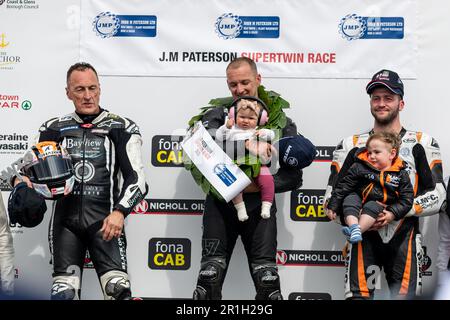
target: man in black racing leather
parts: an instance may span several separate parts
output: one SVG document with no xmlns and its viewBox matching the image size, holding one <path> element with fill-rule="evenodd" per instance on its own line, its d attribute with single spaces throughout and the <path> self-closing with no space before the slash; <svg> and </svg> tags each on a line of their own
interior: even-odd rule
<svg viewBox="0 0 450 320">
<path fill-rule="evenodd" d="M 261 209 L 261 198 L 258 188 L 253 184 L 244 189 L 244 199 L 249 217 L 247 221 L 239 222 L 234 205 L 217 199 L 216 195 L 209 193 L 206 198 L 203 220 L 202 253 L 201 264 L 196 287 L 192 297 L 197 300 L 217 300 L 222 298 L 222 287 L 237 238 L 240 235 L 247 255 L 249 268 L 256 291 L 256 300 L 283 300 L 280 287 L 280 282 L 276 260 L 277 243 L 276 204 L 274 200 L 269 219 L 262 219 L 260 215 Z M 213 138 L 217 129 L 225 122 L 228 110 L 235 99 L 244 96 L 250 96 L 258 98 L 264 101 L 268 108 L 270 129 L 277 130 L 282 137 L 293 136 L 298 136 L 296 124 L 283 113 L 282 109 L 290 105 L 274 91 L 266 91 L 261 84 L 261 77 L 253 60 L 245 57 L 241 57 L 232 61 L 226 69 L 227 83 L 232 97 L 211 100 L 209 108 L 205 108 L 201 114 L 191 119 L 189 125 L 193 125 L 195 121 L 201 121 Z M 280 154 L 280 168 L 274 176 L 275 192 L 279 193 L 298 188 L 302 185 L 302 170 L 298 168 L 287 166 L 281 160 L 284 154 Z M 268 157 L 266 153 L 270 145 L 262 141 L 253 144 L 248 140 L 236 142 L 225 142 L 224 149 L 233 159 L 233 153 L 239 154 L 247 150 L 262 157 Z M 193 165 L 186 165 L 187 169 L 191 171 L 197 183 L 205 190 L 214 190 L 206 186 L 208 182 Z"/>
<path fill-rule="evenodd" d="M 105 300 L 114 300 L 131 299 L 130 283 L 127 272 L 126 241 L 124 230 L 124 219 L 144 197 L 148 191 L 141 156 L 142 141 L 138 126 L 132 121 L 101 108 L 99 104 L 101 90 L 97 73 L 93 66 L 87 63 L 76 63 L 68 69 L 66 95 L 75 105 L 75 112 L 61 117 L 48 120 L 40 127 L 37 142 L 54 141 L 63 145 L 72 157 L 75 179 L 75 185 L 72 193 L 56 201 L 53 209 L 49 232 L 49 242 L 53 265 L 53 281 L 51 298 L 69 300 L 80 298 L 82 272 L 87 249 L 98 275 Z M 24 177 L 28 185 L 32 186 L 30 180 Z"/>
</svg>

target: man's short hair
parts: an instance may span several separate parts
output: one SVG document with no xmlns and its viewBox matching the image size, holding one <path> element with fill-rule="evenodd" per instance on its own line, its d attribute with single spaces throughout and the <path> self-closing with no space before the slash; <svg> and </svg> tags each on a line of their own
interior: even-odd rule
<svg viewBox="0 0 450 320">
<path fill-rule="evenodd" d="M 91 64 L 84 62 L 78 62 L 73 65 L 68 69 L 66 79 L 67 85 L 70 77 L 74 70 L 75 71 L 84 71 L 88 69 L 92 70 L 95 74 L 98 80 L 98 75 L 96 70 L 95 69 Z"/>
<path fill-rule="evenodd" d="M 239 67 L 243 64 L 248 64 L 253 72 L 255 73 L 253 74 L 258 74 L 258 72 L 256 64 L 253 60 L 247 57 L 238 57 L 230 62 L 227 67 L 226 70 L 227 71 L 230 69 L 234 69 Z"/>
</svg>

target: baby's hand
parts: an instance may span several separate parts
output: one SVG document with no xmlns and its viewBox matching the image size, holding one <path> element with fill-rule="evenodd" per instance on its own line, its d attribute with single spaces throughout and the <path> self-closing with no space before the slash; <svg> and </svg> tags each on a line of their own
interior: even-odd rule
<svg viewBox="0 0 450 320">
<path fill-rule="evenodd" d="M 228 119 L 226 123 L 226 127 L 229 129 L 231 129 L 234 124 L 234 119 L 230 118 L 232 119 Z"/>
</svg>

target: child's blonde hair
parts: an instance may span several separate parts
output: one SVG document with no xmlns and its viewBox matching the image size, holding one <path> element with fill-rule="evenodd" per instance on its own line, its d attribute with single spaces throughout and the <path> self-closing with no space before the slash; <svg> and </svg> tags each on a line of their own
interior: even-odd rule
<svg viewBox="0 0 450 320">
<path fill-rule="evenodd" d="M 399 149 L 401 144 L 401 139 L 399 135 L 391 132 L 383 131 L 381 132 L 375 133 L 371 135 L 368 139 L 366 143 L 366 147 L 368 147 L 371 141 L 375 140 L 379 140 L 385 143 L 390 145 L 392 148 L 396 150 L 396 156 L 398 156 Z"/>
</svg>

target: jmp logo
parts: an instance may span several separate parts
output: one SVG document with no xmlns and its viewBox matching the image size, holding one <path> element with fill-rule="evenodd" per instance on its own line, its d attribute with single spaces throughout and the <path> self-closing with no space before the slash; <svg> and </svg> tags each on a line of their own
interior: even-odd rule
<svg viewBox="0 0 450 320">
<path fill-rule="evenodd" d="M 339 32 L 342 36 L 344 38 L 350 41 L 358 39 L 362 37 L 367 28 L 365 20 L 355 14 L 350 14 L 341 19 L 339 26 Z"/>
<path fill-rule="evenodd" d="M 222 163 L 218 163 L 214 168 L 214 172 L 222 181 L 226 186 L 229 186 L 234 183 L 237 179 L 230 171 L 226 166 L 226 165 Z"/>
<path fill-rule="evenodd" d="M 224 14 L 217 19 L 215 25 L 216 29 L 216 33 L 222 38 L 227 39 L 231 39 L 235 38 L 239 36 L 242 30 L 242 22 L 238 15 L 233 15 L 232 13 Z"/>
<path fill-rule="evenodd" d="M 93 29 L 97 35 L 103 38 L 108 38 L 114 36 L 118 31 L 120 27 L 120 22 L 118 18 L 113 14 L 109 12 L 103 12 L 96 16 L 93 22 Z"/>
</svg>

